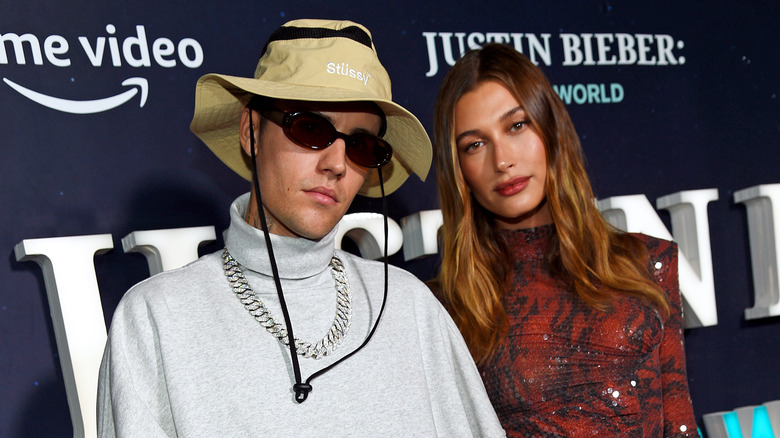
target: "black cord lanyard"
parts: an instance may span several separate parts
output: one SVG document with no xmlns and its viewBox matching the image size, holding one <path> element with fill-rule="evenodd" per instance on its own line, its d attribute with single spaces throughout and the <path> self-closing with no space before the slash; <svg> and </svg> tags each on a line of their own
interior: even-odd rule
<svg viewBox="0 0 780 438">
<path fill-rule="evenodd" d="M 312 390 L 312 386 L 310 382 L 352 356 L 363 348 L 373 336 L 384 311 L 388 294 L 388 259 L 387 250 L 389 229 L 387 215 L 387 206 L 383 181 L 382 168 L 378 168 L 380 184 L 384 222 L 384 295 L 379 314 L 372 328 L 364 342 L 356 349 L 330 365 L 312 374 L 306 381 L 302 382 L 301 372 L 296 351 L 293 329 L 284 297 L 277 265 L 272 246 L 260 192 L 256 162 L 252 109 L 250 108 L 249 113 L 250 153 L 253 169 L 253 184 L 255 189 L 257 209 L 263 230 L 275 284 L 287 331 L 288 341 L 295 380 L 293 387 L 295 394 L 295 400 L 299 403 L 304 402 Z"/>
</svg>

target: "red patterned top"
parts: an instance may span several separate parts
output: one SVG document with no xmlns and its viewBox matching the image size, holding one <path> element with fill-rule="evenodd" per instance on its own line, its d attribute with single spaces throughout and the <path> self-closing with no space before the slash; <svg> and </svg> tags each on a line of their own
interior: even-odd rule
<svg viewBox="0 0 780 438">
<path fill-rule="evenodd" d="M 547 256 L 555 232 L 554 225 L 532 229 L 502 232 L 510 247 L 516 267 L 511 289 L 504 298 L 509 321 L 509 333 L 492 360 L 480 369 L 484 383 L 503 426 L 510 437 L 690 437 L 698 435 L 688 388 L 683 342 L 682 311 L 677 275 L 677 248 L 674 243 L 637 234 L 647 245 L 651 258 L 649 269 L 655 281 L 669 295 L 672 313 L 666 320 L 648 304 L 634 297 L 619 295 L 608 313 L 595 310 L 551 276 Z"/>
</svg>

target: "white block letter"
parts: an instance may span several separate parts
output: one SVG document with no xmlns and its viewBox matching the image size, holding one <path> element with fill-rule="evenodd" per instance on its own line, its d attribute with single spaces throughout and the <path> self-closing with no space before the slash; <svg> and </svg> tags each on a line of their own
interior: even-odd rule
<svg viewBox="0 0 780 438">
<path fill-rule="evenodd" d="M 66 390 L 75 437 L 93 437 L 97 435 L 96 424 L 96 401 L 98 374 L 107 335 L 93 260 L 93 256 L 113 248 L 112 236 L 108 234 L 36 239 L 25 239 L 14 247 L 17 261 L 34 261 L 40 266 L 43 272 Z"/>
<path fill-rule="evenodd" d="M 735 202 L 746 204 L 747 213 L 751 260 L 753 273 L 755 303 L 753 307 L 745 310 L 745 319 L 756 319 L 780 315 L 780 288 L 778 284 L 778 261 L 780 257 L 780 243 L 777 238 L 780 234 L 780 223 L 777 219 L 780 215 L 780 184 L 756 186 L 741 190 L 734 194 Z"/>
<path fill-rule="evenodd" d="M 346 236 L 352 239 L 357 245 L 362 257 L 376 260 L 384 257 L 384 222 L 383 215 L 375 213 L 352 213 L 344 216 L 339 223 L 337 233 L 335 237 L 336 248 L 340 250 L 342 240 Z M 403 243 L 401 228 L 393 219 L 388 218 L 388 256 L 395 254 L 399 251 Z"/>
<path fill-rule="evenodd" d="M 403 232 L 403 248 L 405 261 L 409 261 L 427 255 L 433 255 L 438 253 L 438 231 L 443 223 L 443 218 L 440 210 L 426 210 L 404 217 L 401 221 Z"/>
<path fill-rule="evenodd" d="M 140 252 L 146 257 L 151 275 L 181 267 L 197 259 L 198 255 L 198 247 L 203 243 L 213 242 L 217 237 L 213 226 L 143 231 L 135 231 L 122 238 L 122 245 L 125 252 Z"/>
<path fill-rule="evenodd" d="M 659 205 L 670 210 L 672 214 L 672 227 L 679 246 L 678 262 L 679 282 L 685 308 L 685 327 L 690 328 L 717 325 L 717 312 L 712 273 L 712 266 L 706 205 L 712 200 L 717 199 L 717 191 L 713 189 L 687 192 L 679 192 L 659 199 Z M 672 241 L 672 237 L 644 194 L 608 198 L 598 202 L 599 208 L 606 219 L 615 226 L 628 232 L 638 232 Z M 693 264 L 688 260 L 687 250 L 696 247 Z M 697 275 L 697 269 L 702 275 Z"/>
</svg>

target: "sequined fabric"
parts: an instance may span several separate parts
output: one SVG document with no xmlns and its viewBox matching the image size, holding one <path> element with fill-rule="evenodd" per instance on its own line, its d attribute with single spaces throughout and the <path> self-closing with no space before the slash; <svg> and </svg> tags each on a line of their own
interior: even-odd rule
<svg viewBox="0 0 780 438">
<path fill-rule="evenodd" d="M 687 383 L 683 343 L 681 305 L 677 276 L 677 247 L 671 242 L 638 235 L 647 245 L 651 258 L 649 272 L 670 298 L 672 315 L 666 320 L 649 305 L 633 297 L 619 296 L 609 312 L 601 312 L 589 306 L 551 277 L 547 256 L 555 230 L 552 225 L 531 229 L 504 232 L 516 264 L 512 287 L 504 298 L 510 326 L 508 335 L 492 360 L 480 369 L 488 394 L 509 437 L 683 437 L 698 436 Z"/>
</svg>

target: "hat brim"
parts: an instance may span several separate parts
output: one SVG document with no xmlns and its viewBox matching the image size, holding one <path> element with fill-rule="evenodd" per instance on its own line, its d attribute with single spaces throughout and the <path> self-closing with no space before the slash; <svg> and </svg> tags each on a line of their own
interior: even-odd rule
<svg viewBox="0 0 780 438">
<path fill-rule="evenodd" d="M 400 187 L 413 172 L 424 182 L 429 172 L 432 159 L 432 147 L 426 131 L 417 118 L 404 108 L 389 100 L 379 99 L 375 95 L 339 88 L 292 84 L 218 74 L 207 74 L 199 79 L 196 86 L 195 110 L 190 128 L 222 161 L 238 174 L 249 181 L 252 177 L 251 162 L 240 146 L 239 135 L 239 125 L 241 113 L 254 94 L 279 99 L 330 102 L 367 101 L 376 103 L 384 113 L 387 121 L 387 130 L 384 138 L 393 148 L 392 161 L 382 168 L 385 193 L 390 194 Z M 381 192 L 377 170 L 372 170 L 358 193 L 370 197 L 381 197 Z"/>
</svg>

